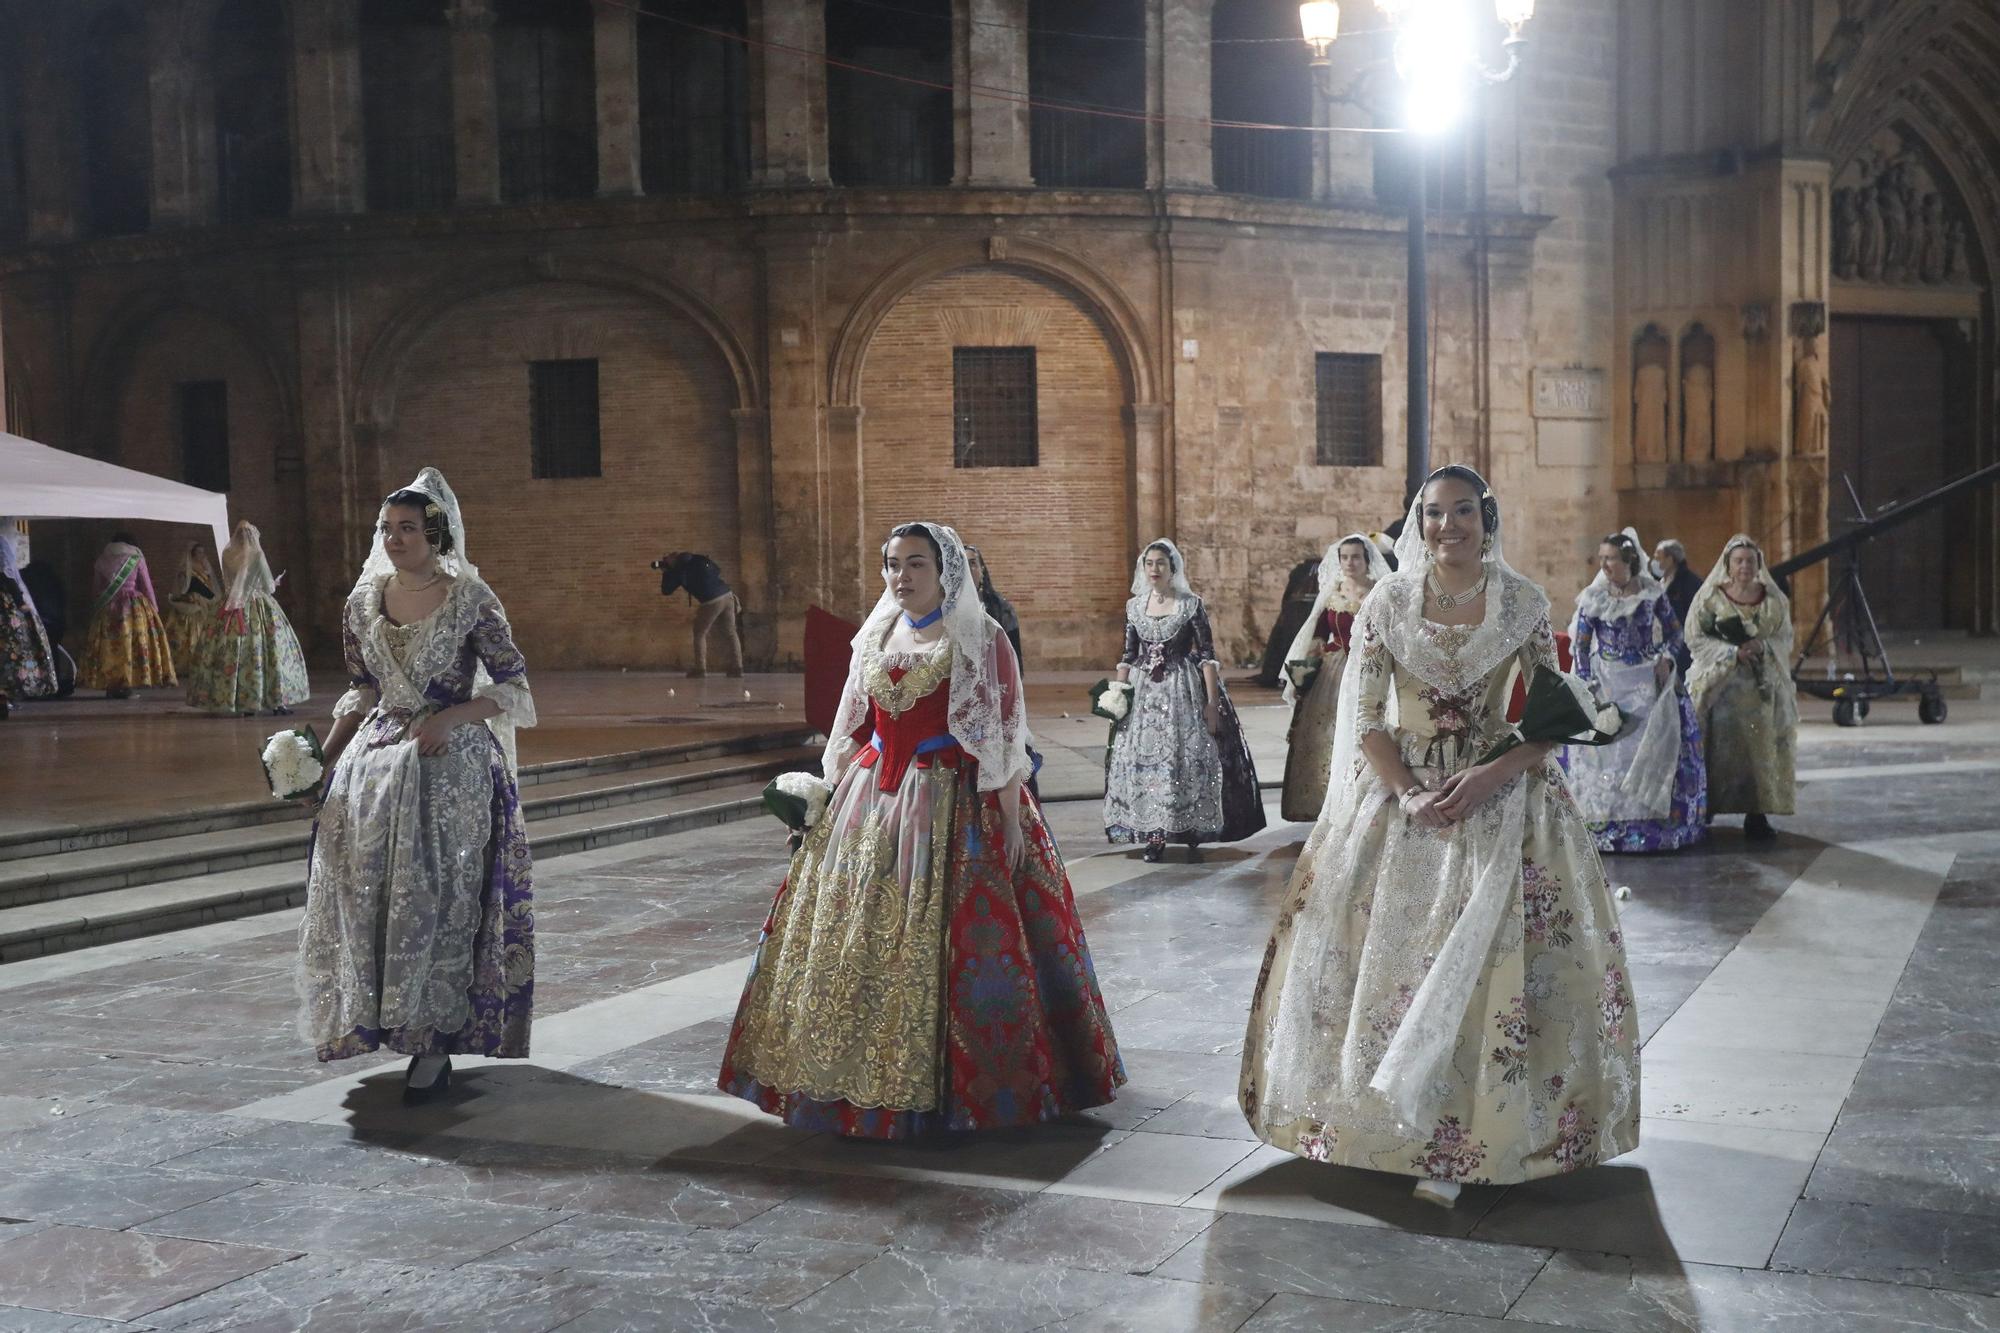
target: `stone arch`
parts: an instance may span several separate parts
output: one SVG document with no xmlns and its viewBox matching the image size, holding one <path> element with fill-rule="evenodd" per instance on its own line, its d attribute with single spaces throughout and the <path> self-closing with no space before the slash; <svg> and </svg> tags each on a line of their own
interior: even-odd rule
<svg viewBox="0 0 2000 1333">
<path fill-rule="evenodd" d="M 1128 401 L 1138 408 L 1158 403 L 1157 375 L 1136 308 L 1110 277 L 1081 257 L 1044 241 L 995 236 L 988 238 L 962 237 L 930 245 L 889 268 L 856 303 L 835 338 L 828 379 L 829 403 L 839 408 L 857 405 L 862 368 L 870 342 L 885 316 L 906 296 L 928 281 L 959 269 L 995 265 L 1022 269 L 1054 280 L 1092 311 L 1103 325 L 1124 371 Z"/>
<path fill-rule="evenodd" d="M 569 283 L 646 299 L 693 323 L 705 334 L 729 369 L 738 410 L 761 408 L 762 395 L 755 371 L 743 345 L 711 305 L 667 280 L 643 271 L 603 260 L 544 257 L 523 267 L 483 267 L 447 277 L 408 300 L 387 320 L 364 354 L 356 383 L 352 418 L 359 429 L 380 430 L 394 423 L 399 371 L 409 354 L 438 322 L 464 302 L 546 282 Z"/>
</svg>

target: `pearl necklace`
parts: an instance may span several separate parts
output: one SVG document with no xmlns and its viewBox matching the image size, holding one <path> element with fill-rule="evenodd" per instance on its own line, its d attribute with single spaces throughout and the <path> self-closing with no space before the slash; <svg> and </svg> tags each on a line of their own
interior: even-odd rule
<svg viewBox="0 0 2000 1333">
<path fill-rule="evenodd" d="M 1434 602 L 1440 610 L 1449 611 L 1465 605 L 1475 600 L 1485 592 L 1487 584 L 1487 575 L 1483 572 L 1476 583 L 1464 593 L 1455 595 L 1446 592 L 1438 581 L 1434 569 L 1427 574 L 1427 581 L 1434 594 Z"/>
</svg>

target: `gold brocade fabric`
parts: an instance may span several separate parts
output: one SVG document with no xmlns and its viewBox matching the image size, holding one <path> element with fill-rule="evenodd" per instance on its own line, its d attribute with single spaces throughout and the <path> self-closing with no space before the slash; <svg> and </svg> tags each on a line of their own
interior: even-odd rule
<svg viewBox="0 0 2000 1333">
<path fill-rule="evenodd" d="M 877 791 L 870 771 L 855 771 L 795 857 L 741 1007 L 742 1026 L 735 1050 L 735 1068 L 767 1086 L 862 1106 L 931 1111 L 941 1105 L 946 930 L 958 769 L 942 766 L 910 769 L 896 793 Z M 952 662 L 947 651 L 910 670 L 900 685 L 924 678 L 904 707 L 940 685 Z M 886 709 L 896 688 L 884 674 L 868 686 Z M 878 659 L 869 661 L 870 674 L 883 672 Z"/>
<path fill-rule="evenodd" d="M 890 663 L 879 645 L 863 645 L 862 684 L 875 702 L 893 717 L 899 717 L 946 682 L 952 673 L 952 656 L 948 640 L 940 640 L 936 646 L 924 654 L 896 654 L 893 664 L 909 668 L 899 681 L 889 674 Z"/>
</svg>

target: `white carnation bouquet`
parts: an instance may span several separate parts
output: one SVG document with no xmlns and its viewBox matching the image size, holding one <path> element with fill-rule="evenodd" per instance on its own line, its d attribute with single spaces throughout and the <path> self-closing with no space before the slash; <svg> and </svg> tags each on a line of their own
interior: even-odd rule
<svg viewBox="0 0 2000 1333">
<path fill-rule="evenodd" d="M 1129 713 L 1133 691 L 1132 683 L 1107 678 L 1099 682 L 1090 689 L 1091 712 L 1115 723 L 1122 722 Z"/>
<path fill-rule="evenodd" d="M 809 772 L 796 771 L 780 774 L 769 783 L 761 796 L 765 808 L 796 834 L 802 834 L 813 827 L 824 814 L 832 793 L 832 787 L 816 775 Z"/>
<path fill-rule="evenodd" d="M 324 774 L 324 754 L 319 740 L 311 727 L 300 727 L 279 732 L 270 738 L 263 749 L 261 758 L 271 793 L 277 799 L 285 801 L 298 800 L 313 793 L 318 787 Z"/>
</svg>

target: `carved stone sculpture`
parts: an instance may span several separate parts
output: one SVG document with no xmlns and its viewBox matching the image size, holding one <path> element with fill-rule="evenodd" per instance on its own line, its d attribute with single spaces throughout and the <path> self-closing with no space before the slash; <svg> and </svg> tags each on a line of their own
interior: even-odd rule
<svg viewBox="0 0 2000 1333">
<path fill-rule="evenodd" d="M 1881 276 L 1886 282 L 1902 282 L 1907 276 L 1909 245 L 1909 221 L 1902 193 L 1886 180 L 1876 190 L 1882 222 L 1882 243 Z"/>
<path fill-rule="evenodd" d="M 1801 337 L 1796 340 L 1797 349 L 1793 369 L 1793 454 L 1800 456 L 1823 456 L 1827 450 L 1830 430 L 1831 391 L 1825 365 L 1820 355 L 1819 337 Z"/>
<path fill-rule="evenodd" d="M 1863 187 L 1859 193 L 1859 219 L 1857 249 L 1857 274 L 1862 280 L 1875 281 L 1881 279 L 1883 267 L 1883 219 L 1877 190 L 1872 187 Z"/>
<path fill-rule="evenodd" d="M 1699 462 L 1713 460 L 1714 454 L 1714 367 L 1702 361 L 1684 367 L 1682 387 L 1683 435 L 1683 457 L 1686 461 Z"/>
<path fill-rule="evenodd" d="M 1859 208 L 1856 197 L 1856 190 L 1852 188 L 1840 188 L 1833 192 L 1833 233 L 1835 250 L 1834 271 L 1842 279 L 1853 280 L 1857 275 L 1859 264 Z"/>
</svg>

